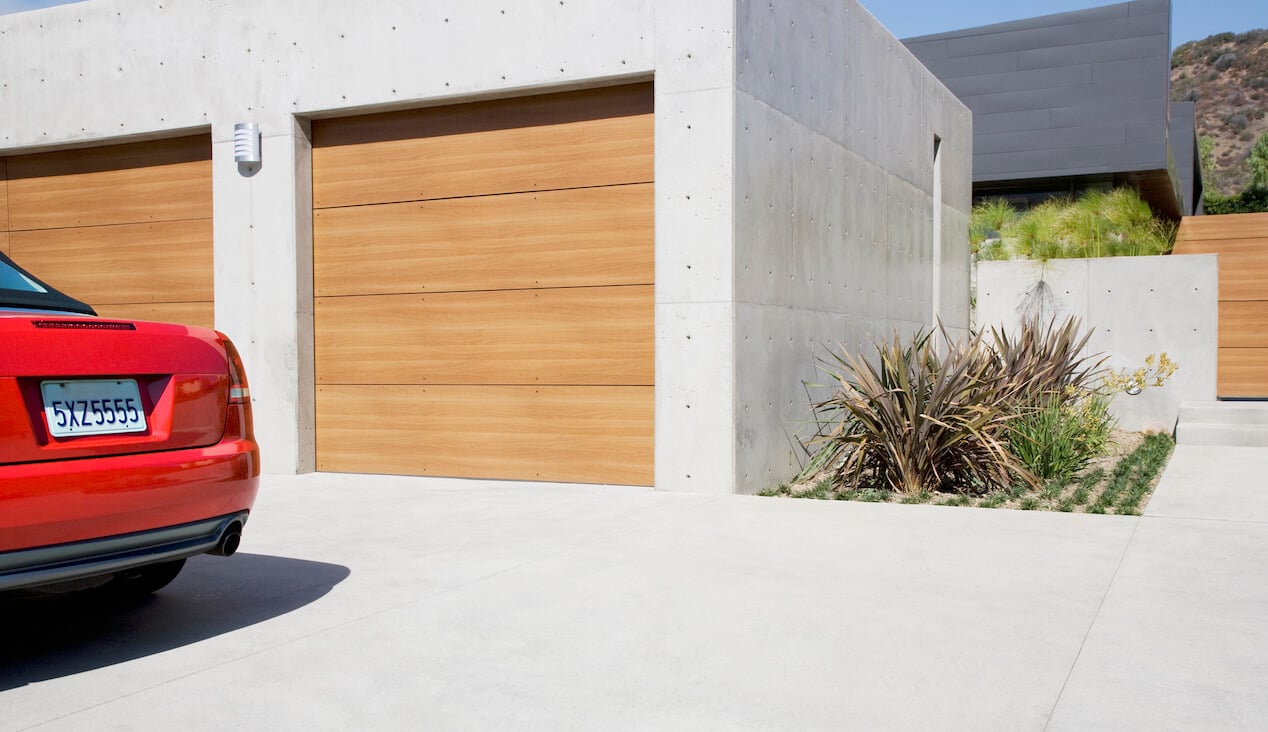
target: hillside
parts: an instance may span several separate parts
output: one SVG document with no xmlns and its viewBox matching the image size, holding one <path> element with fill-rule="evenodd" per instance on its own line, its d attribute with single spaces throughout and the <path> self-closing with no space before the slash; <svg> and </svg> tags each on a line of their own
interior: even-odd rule
<svg viewBox="0 0 1268 732">
<path fill-rule="evenodd" d="M 1171 98 L 1196 102 L 1198 136 L 1210 139 L 1210 158 L 1204 175 L 1206 188 L 1224 194 L 1241 192 L 1250 178 L 1245 159 L 1258 137 L 1268 131 L 1268 29 L 1259 29 L 1240 34 L 1224 33 L 1181 45 L 1173 52 L 1171 66 Z"/>
</svg>

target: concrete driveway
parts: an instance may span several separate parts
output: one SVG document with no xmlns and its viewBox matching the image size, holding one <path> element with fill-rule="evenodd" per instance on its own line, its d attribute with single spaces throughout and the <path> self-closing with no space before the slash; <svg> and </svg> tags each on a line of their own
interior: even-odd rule
<svg viewBox="0 0 1268 732">
<path fill-rule="evenodd" d="M 267 478 L 240 553 L 231 559 L 200 557 L 167 589 L 138 607 L 111 609 L 79 599 L 0 601 L 0 728 L 5 729 L 714 729 L 1055 730 L 1262 729 L 1268 716 L 1268 449 L 1180 447 L 1144 517 L 1113 517 L 726 496 L 666 494 L 636 489 L 328 475 Z"/>
</svg>

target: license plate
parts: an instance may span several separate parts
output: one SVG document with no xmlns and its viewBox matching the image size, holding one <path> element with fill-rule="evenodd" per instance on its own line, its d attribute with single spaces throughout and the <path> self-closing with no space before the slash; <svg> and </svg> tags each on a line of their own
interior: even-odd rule
<svg viewBox="0 0 1268 732">
<path fill-rule="evenodd" d="M 147 428 L 137 383 L 130 379 L 112 379 L 108 380 L 47 381 L 40 383 L 45 413 L 50 433 L 56 437 L 142 432 Z"/>
</svg>

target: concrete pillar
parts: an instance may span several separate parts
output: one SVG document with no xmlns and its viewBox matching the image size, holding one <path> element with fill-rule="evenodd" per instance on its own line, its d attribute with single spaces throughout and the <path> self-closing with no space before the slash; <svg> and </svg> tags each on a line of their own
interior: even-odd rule
<svg viewBox="0 0 1268 732">
<path fill-rule="evenodd" d="M 251 119 L 229 120 L 213 125 L 213 180 L 215 247 L 215 326 L 234 340 L 244 359 L 253 396 L 256 433 L 261 444 L 263 469 L 268 473 L 283 474 L 314 470 L 313 423 L 311 174 L 310 146 L 304 123 L 279 115 L 276 119 L 261 121 L 262 153 L 260 164 L 240 164 L 234 161 L 233 122 Z"/>
<path fill-rule="evenodd" d="M 695 0 L 685 3 L 657 3 L 655 18 L 655 210 L 656 308 L 655 485 L 660 490 L 732 492 L 735 484 L 735 399 L 733 186 L 734 138 L 734 4 L 729 0 Z"/>
</svg>

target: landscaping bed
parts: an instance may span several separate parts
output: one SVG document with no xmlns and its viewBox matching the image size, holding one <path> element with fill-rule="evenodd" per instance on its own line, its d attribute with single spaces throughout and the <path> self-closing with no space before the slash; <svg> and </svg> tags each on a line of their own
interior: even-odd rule
<svg viewBox="0 0 1268 732">
<path fill-rule="evenodd" d="M 1146 505 L 1173 450 L 1174 442 L 1170 436 L 1162 433 L 1140 433 L 1115 430 L 1105 453 L 1067 480 L 1049 480 L 1034 488 L 1024 484 L 982 492 L 978 494 L 938 492 L 904 493 L 882 489 L 848 489 L 827 472 L 806 480 L 765 491 L 760 495 L 829 500 L 849 500 L 869 502 L 887 502 L 1104 514 L 1139 515 Z"/>
</svg>

